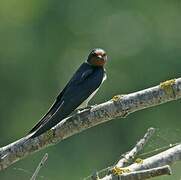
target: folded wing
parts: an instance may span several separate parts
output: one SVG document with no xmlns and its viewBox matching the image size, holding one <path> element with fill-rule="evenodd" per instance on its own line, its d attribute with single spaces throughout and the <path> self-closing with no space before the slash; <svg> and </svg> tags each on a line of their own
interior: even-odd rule
<svg viewBox="0 0 181 180">
<path fill-rule="evenodd" d="M 55 102 L 50 109 L 41 119 L 32 129 L 29 133 L 35 133 L 31 136 L 34 137 L 38 136 L 41 134 L 50 129 L 70 114 L 83 102 L 99 87 L 101 83 L 104 76 L 104 69 L 102 68 L 93 67 L 86 63 L 83 63 L 73 76 L 66 86 L 61 92 L 58 96 Z"/>
</svg>

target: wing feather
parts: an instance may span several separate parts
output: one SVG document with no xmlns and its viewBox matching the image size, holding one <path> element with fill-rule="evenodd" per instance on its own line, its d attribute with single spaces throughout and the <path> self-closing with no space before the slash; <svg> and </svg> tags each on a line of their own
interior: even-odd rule
<svg viewBox="0 0 181 180">
<path fill-rule="evenodd" d="M 80 84 L 93 73 L 93 69 L 92 68 L 82 69 L 81 67 L 84 67 L 85 65 L 85 63 L 82 64 L 82 65 L 74 75 L 73 76 L 66 86 L 61 92 L 56 99 L 56 100 L 49 110 L 48 111 L 40 120 L 29 132 L 28 134 L 30 134 L 34 132 L 39 130 L 41 128 L 46 124 L 50 122 L 52 118 L 56 113 L 63 105 L 64 102 L 63 97 L 67 90 L 69 91 L 69 87 L 73 85 L 74 84 Z"/>
</svg>

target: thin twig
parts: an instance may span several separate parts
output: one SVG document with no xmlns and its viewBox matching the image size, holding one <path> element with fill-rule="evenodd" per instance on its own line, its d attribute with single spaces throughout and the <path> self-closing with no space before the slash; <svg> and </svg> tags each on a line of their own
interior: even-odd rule
<svg viewBox="0 0 181 180">
<path fill-rule="evenodd" d="M 140 162 L 137 162 L 129 166 L 125 167 L 125 164 L 131 159 L 135 158 L 135 156 L 139 151 L 143 149 L 144 146 L 152 136 L 154 134 L 155 130 L 154 128 L 149 128 L 143 138 L 139 140 L 135 147 L 129 152 L 121 159 L 118 162 L 115 166 L 111 168 L 108 175 L 101 179 L 99 180 L 111 180 L 121 178 L 121 180 L 136 180 L 140 178 L 140 180 L 142 179 L 151 178 L 152 175 L 155 176 L 166 174 L 171 174 L 170 168 L 166 164 L 171 164 L 176 161 L 181 159 L 181 145 L 178 146 L 180 147 L 173 147 L 157 155 L 151 157 L 144 160 L 140 159 Z M 164 168 L 159 168 L 162 167 Z"/>
<path fill-rule="evenodd" d="M 142 170 L 146 170 L 155 168 L 167 165 L 171 165 L 176 162 L 179 161 L 181 161 L 181 144 L 178 145 L 173 147 L 167 150 L 155 155 L 150 157 L 143 160 L 139 163 L 133 163 L 132 165 L 122 168 L 120 168 L 120 171 L 126 172 L 124 171 L 126 170 L 130 172 L 134 172 Z M 106 176 L 102 179 L 106 180 L 112 177 L 112 174 L 110 174 Z M 118 168 L 120 167 L 115 167 Z"/>
<path fill-rule="evenodd" d="M 119 160 L 117 164 L 115 165 L 119 167 L 123 167 L 131 160 L 133 160 L 138 153 L 139 152 L 142 150 L 150 138 L 151 138 L 155 131 L 155 128 L 149 128 L 143 138 L 138 141 L 138 142 L 133 149 L 124 155 L 123 154 L 123 158 Z"/>
<path fill-rule="evenodd" d="M 126 163 L 127 165 L 129 160 L 129 163 L 131 163 L 130 161 L 134 159 L 137 154 L 141 151 L 148 141 L 151 138 L 155 131 L 155 128 L 149 128 L 142 139 L 140 139 L 133 149 L 127 153 L 124 157 L 119 160 L 118 163 L 110 168 L 109 167 L 109 174 L 103 178 L 99 180 L 111 180 L 117 178 L 132 180 L 134 176 L 135 180 L 136 179 L 144 177 L 144 176 L 148 178 L 150 177 L 150 172 L 151 174 L 153 173 L 156 177 L 156 173 L 161 175 L 163 173 L 159 173 L 157 172 L 162 172 L 167 174 L 170 170 L 167 165 L 168 162 L 161 164 L 158 166 L 162 166 L 165 168 L 161 168 L 155 165 L 156 166 L 150 166 L 150 162 L 145 164 L 146 160 L 142 160 L 141 158 L 139 163 L 138 160 L 135 164 L 135 166 L 141 166 L 141 168 L 138 168 L 132 167 L 132 165 L 125 167 Z M 102 170 L 97 173 L 98 175 L 99 173 L 99 176 Z M 170 162 L 170 156 L 167 156 L 167 159 L 168 157 Z M 173 151 L 176 153 L 178 153 L 178 151 Z M 168 171 L 163 171 L 166 170 L 166 167 L 167 167 L 167 170 Z M 162 157 L 162 154 L 159 156 Z M 177 160 L 181 160 L 181 156 L 180 159 Z M 168 150 L 166 153 L 167 154 Z M 107 169 L 108 171 L 108 168 L 106 168 Z"/>
<path fill-rule="evenodd" d="M 94 180 L 99 180 L 99 177 L 97 172 L 95 172 L 91 175 L 91 179 Z"/>
<path fill-rule="evenodd" d="M 36 178 L 40 170 L 44 165 L 46 161 L 48 158 L 48 153 L 46 153 L 43 157 L 39 164 L 38 165 L 34 173 L 33 174 L 33 175 L 30 180 L 36 180 Z"/>
</svg>

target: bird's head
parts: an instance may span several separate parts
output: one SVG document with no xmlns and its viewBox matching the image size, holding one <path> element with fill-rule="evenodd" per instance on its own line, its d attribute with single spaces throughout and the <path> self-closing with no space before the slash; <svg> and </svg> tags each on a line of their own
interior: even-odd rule
<svg viewBox="0 0 181 180">
<path fill-rule="evenodd" d="M 107 60 L 107 56 L 105 51 L 103 49 L 97 48 L 95 49 L 93 49 L 90 53 L 88 57 L 87 61 L 90 65 L 97 66 L 104 66 L 104 64 L 105 64 Z"/>
</svg>

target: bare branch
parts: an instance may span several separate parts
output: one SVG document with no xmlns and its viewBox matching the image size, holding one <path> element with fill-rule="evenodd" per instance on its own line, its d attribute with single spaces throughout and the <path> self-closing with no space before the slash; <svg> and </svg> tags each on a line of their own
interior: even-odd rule
<svg viewBox="0 0 181 180">
<path fill-rule="evenodd" d="M 140 159 L 140 161 L 126 167 L 124 167 L 127 161 L 135 157 L 135 156 L 139 151 L 143 149 L 144 146 L 148 141 L 155 131 L 155 129 L 153 128 L 149 128 L 144 136 L 136 145 L 131 151 L 126 154 L 124 158 L 120 159 L 116 165 L 110 169 L 109 174 L 100 180 L 115 180 L 120 178 L 122 180 L 137 180 L 146 179 L 157 176 L 164 175 L 170 175 L 171 173 L 170 166 L 169 168 L 168 164 L 170 165 L 175 162 L 179 160 L 181 160 L 181 145 L 178 145 L 158 154 L 148 158 L 144 160 Z"/>
<path fill-rule="evenodd" d="M 46 153 L 43 157 L 39 164 L 38 165 L 33 175 L 30 180 L 36 180 L 36 178 L 40 170 L 44 165 L 46 161 L 48 158 L 48 153 Z"/>
<path fill-rule="evenodd" d="M 118 175 L 110 175 L 105 177 L 99 180 L 121 180 L 119 179 L 124 180 L 142 180 L 152 178 L 157 176 L 166 175 L 171 175 L 171 170 L 169 166 L 167 165 L 165 166 L 164 166 L 156 168 L 145 170 L 136 171 L 128 173 L 126 173 Z"/>
<path fill-rule="evenodd" d="M 138 153 L 139 152 L 142 150 L 148 141 L 152 136 L 154 134 L 155 130 L 154 128 L 149 128 L 143 138 L 138 141 L 138 142 L 132 150 L 125 154 L 123 158 L 119 160 L 116 166 L 120 167 L 124 167 L 126 163 L 127 164 L 130 160 L 133 160 Z"/>
<path fill-rule="evenodd" d="M 149 167 L 148 164 L 144 165 L 145 161 L 145 160 L 140 159 L 140 162 L 135 162 L 136 166 L 142 165 L 142 167 L 138 169 L 132 167 L 132 165 L 125 167 L 126 164 L 135 157 L 138 152 L 142 150 L 144 146 L 152 136 L 154 134 L 155 130 L 154 128 L 149 128 L 142 139 L 140 139 L 133 149 L 126 154 L 123 158 L 119 160 L 117 164 L 109 170 L 109 175 L 107 175 L 103 178 L 99 180 L 112 180 L 121 178 L 123 180 L 133 180 L 131 179 L 137 180 L 146 179 L 157 176 L 168 174 L 170 175 L 171 173 L 170 167 L 166 165 L 161 167 L 159 165 L 155 165 L 155 167 Z"/>
<path fill-rule="evenodd" d="M 145 169 L 149 169 L 161 166 L 167 165 L 171 165 L 176 162 L 181 160 L 181 144 L 178 145 L 173 147 L 167 150 L 155 155 L 143 160 L 143 163 L 135 163 L 127 167 L 132 171 L 136 171 Z"/>
<path fill-rule="evenodd" d="M 99 180 L 98 173 L 96 172 L 94 172 L 91 177 L 92 180 Z"/>
<path fill-rule="evenodd" d="M 129 166 L 123 168 L 119 167 L 116 164 L 116 171 L 120 171 L 124 173 L 125 172 L 134 172 L 151 169 L 167 165 L 171 165 L 176 162 L 181 160 L 181 144 L 178 145 L 173 147 L 156 155 L 155 155 L 141 161 L 143 162 L 139 163 L 135 163 Z M 106 180 L 112 178 L 113 175 L 111 174 L 106 176 L 100 180 Z"/>
<path fill-rule="evenodd" d="M 72 116 L 67 118 L 62 121 L 56 126 L 50 130 L 38 137 L 33 139 L 28 140 L 28 137 L 25 137 L 19 140 L 4 147 L 0 148 L 0 171 L 6 168 L 15 162 L 25 157 L 26 156 L 44 148 L 50 145 L 52 145 L 58 142 L 82 131 L 115 118 L 118 117 L 124 117 L 129 114 L 142 109 L 147 108 L 181 98 L 181 78 L 178 79 L 166 81 L 157 86 L 147 89 L 126 95 L 122 96 L 115 96 L 111 100 L 93 107 L 91 110 L 85 110 Z"/>
</svg>

